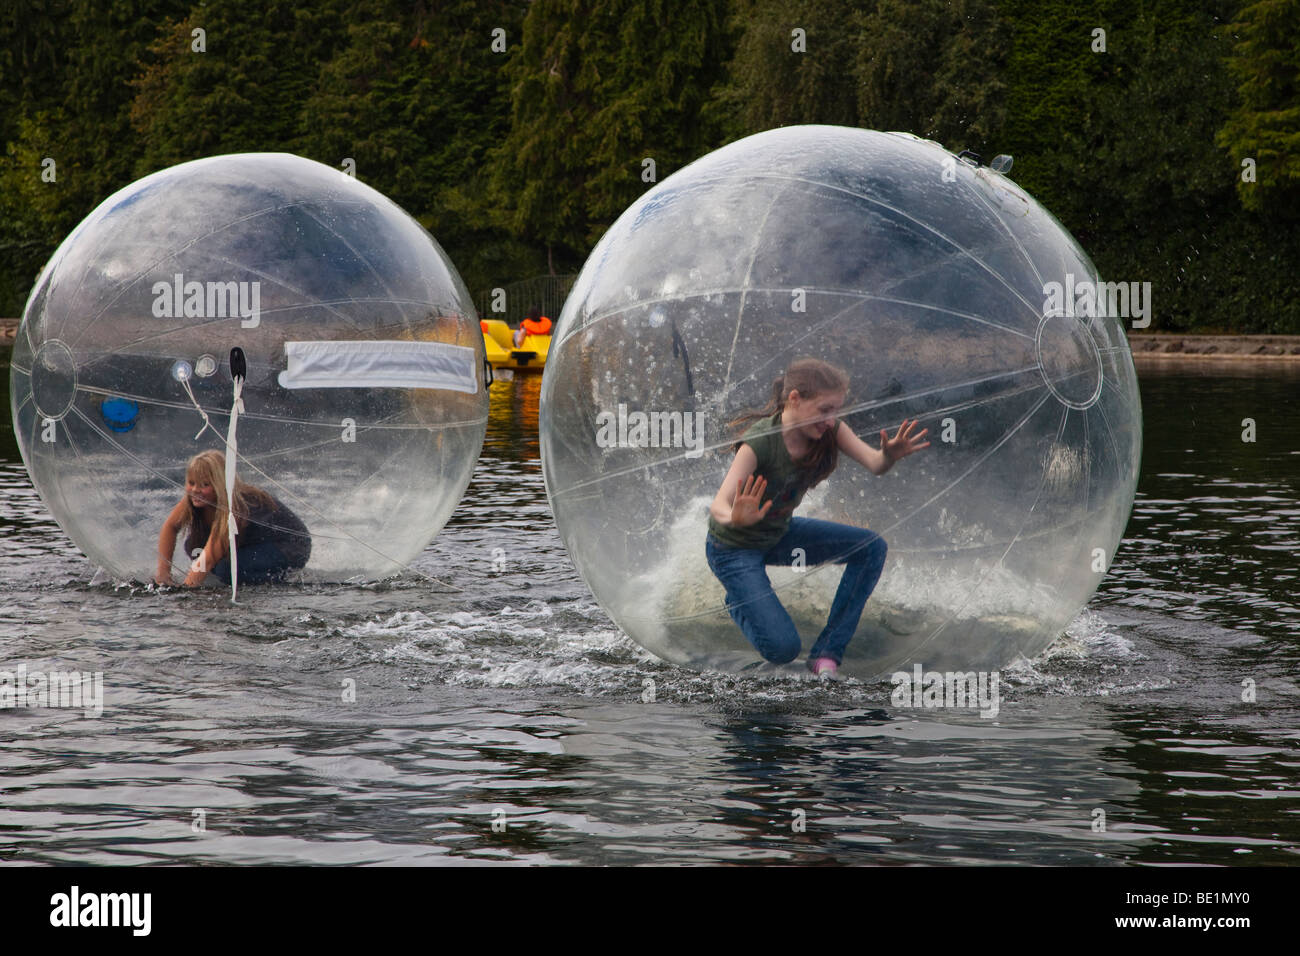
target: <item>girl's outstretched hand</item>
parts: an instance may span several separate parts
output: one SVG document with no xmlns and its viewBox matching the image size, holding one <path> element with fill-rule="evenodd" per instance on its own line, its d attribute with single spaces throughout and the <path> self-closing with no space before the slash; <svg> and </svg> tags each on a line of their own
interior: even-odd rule
<svg viewBox="0 0 1300 956">
<path fill-rule="evenodd" d="M 772 500 L 762 503 L 762 498 L 767 486 L 766 478 L 756 475 L 750 475 L 747 479 L 739 484 L 735 498 L 732 504 L 730 525 L 744 527 L 752 525 L 763 519 L 772 505 Z"/>
<path fill-rule="evenodd" d="M 888 437 L 887 430 L 881 429 L 881 449 L 891 464 L 930 445 L 928 441 L 921 441 L 928 432 L 928 428 L 912 435 L 920 420 L 905 420 L 899 427 L 898 431 L 892 439 Z"/>
<path fill-rule="evenodd" d="M 183 582 L 186 587 L 193 588 L 200 586 L 206 580 L 207 574 L 207 570 L 202 567 L 201 560 L 196 559 L 193 563 Z"/>
</svg>

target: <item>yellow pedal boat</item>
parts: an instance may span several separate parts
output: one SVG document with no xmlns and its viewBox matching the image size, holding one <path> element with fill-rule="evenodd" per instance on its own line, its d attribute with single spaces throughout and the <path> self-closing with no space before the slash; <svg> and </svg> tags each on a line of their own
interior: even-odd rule
<svg viewBox="0 0 1300 956">
<path fill-rule="evenodd" d="M 551 334 L 539 335 L 527 334 L 518 348 L 513 345 L 513 331 L 502 319 L 481 320 L 487 359 L 493 368 L 504 368 L 521 371 L 543 371 L 551 340 Z"/>
</svg>

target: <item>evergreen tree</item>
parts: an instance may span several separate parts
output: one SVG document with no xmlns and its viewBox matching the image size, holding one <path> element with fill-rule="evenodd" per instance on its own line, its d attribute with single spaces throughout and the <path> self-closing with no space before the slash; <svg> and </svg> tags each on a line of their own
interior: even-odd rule
<svg viewBox="0 0 1300 956">
<path fill-rule="evenodd" d="M 1240 323 L 1243 300 L 1230 291 L 1237 273 L 1251 270 L 1241 251 L 1222 241 L 1239 213 L 1232 195 L 1232 177 L 1214 146 L 1214 134 L 1231 104 L 1230 82 L 1224 62 L 1232 0 L 1206 3 L 1191 9 L 1176 0 L 1159 0 L 1143 7 L 1119 34 L 1112 30 L 1110 39 L 1117 45 L 1113 75 L 1097 105 L 1098 133 L 1090 151 L 1077 164 L 1083 174 L 1077 189 L 1088 198 L 1087 215 L 1071 211 L 1072 226 L 1107 279 L 1151 282 L 1155 328 L 1189 328 L 1196 320 L 1228 329 Z"/>
<path fill-rule="evenodd" d="M 493 51 L 494 41 L 518 43 L 527 6 L 522 0 L 497 0 L 488 3 L 456 0 L 414 7 L 391 0 L 369 7 L 366 20 L 348 25 L 346 45 L 322 69 L 319 84 L 301 116 L 305 153 L 332 165 L 353 158 L 357 175 L 411 212 L 442 243 L 471 289 L 540 271 L 545 257 L 514 239 L 492 222 L 485 169 L 488 154 L 509 130 L 510 92 L 504 68 L 509 55 Z"/>
<path fill-rule="evenodd" d="M 507 68 L 512 88 L 511 130 L 493 157 L 492 195 L 500 219 L 517 236 L 540 241 L 564 258 L 580 261 L 603 230 L 648 187 L 652 160 L 655 182 L 709 149 L 716 137 L 701 114 L 711 89 L 720 76 L 725 53 L 725 5 L 723 0 L 710 0 L 683 8 L 666 0 L 534 0 L 524 22 L 522 40 L 514 50 Z"/>
<path fill-rule="evenodd" d="M 62 238 L 106 196 L 132 181 L 139 146 L 128 121 L 137 62 L 163 20 L 184 8 L 181 0 L 123 0 L 107 5 L 90 0 L 64 0 L 52 3 L 29 2 L 8 9 L 7 19 L 0 20 L 4 43 L 0 45 L 0 98 L 7 146 L 0 177 L 0 313 L 18 314 L 37 272 Z"/>
<path fill-rule="evenodd" d="M 863 20 L 855 67 L 859 116 L 866 127 L 887 130 L 904 130 L 942 143 L 953 149 L 971 148 L 988 158 L 1005 119 L 1003 68 L 1010 41 L 994 7 L 986 0 L 881 0 L 875 11 Z"/>
<path fill-rule="evenodd" d="M 727 140 L 782 124 L 829 123 L 903 129 L 961 148 L 1015 155 L 1014 177 L 1075 233 L 1107 278 L 1153 282 L 1158 326 L 1300 332 L 1300 308 L 1293 296 L 1300 235 L 1285 224 L 1300 208 L 1300 0 L 1145 1 L 1003 0 L 706 0 L 687 6 L 660 0 L 321 0 L 302 8 L 287 0 L 23 0 L 0 11 L 0 311 L 17 315 L 39 267 L 68 232 L 107 195 L 142 175 L 184 160 L 232 151 L 289 150 L 338 166 L 351 157 L 359 177 L 395 199 L 437 235 L 472 288 L 501 285 L 543 270 L 574 271 L 605 227 L 654 182 Z M 1241 181 L 1243 158 L 1255 160 L 1258 183 Z"/>
<path fill-rule="evenodd" d="M 721 93 L 719 108 L 726 114 L 729 139 L 781 126 L 816 123 L 859 126 L 855 65 L 859 55 L 863 16 L 861 5 L 850 0 L 806 0 L 800 4 L 784 0 L 734 0 L 731 24 L 738 36 L 726 87 Z"/>
<path fill-rule="evenodd" d="M 1238 40 L 1228 65 L 1238 83 L 1239 105 L 1233 110 L 1218 135 L 1217 143 L 1230 153 L 1234 174 L 1242 173 L 1242 159 L 1254 159 L 1256 183 L 1245 181 L 1237 174 L 1237 191 L 1243 206 L 1253 211 L 1268 210 L 1290 216 L 1300 213 L 1300 0 L 1261 0 L 1244 7 L 1232 28 Z"/>
<path fill-rule="evenodd" d="M 145 146 L 136 168 L 138 176 L 195 158 L 234 152 L 300 150 L 302 134 L 298 120 L 304 104 L 315 89 L 322 62 L 328 61 L 343 39 L 346 19 L 363 12 L 340 0 L 304 6 L 290 0 L 219 0 L 196 4 L 183 18 L 164 24 L 150 47 L 131 110 L 132 121 Z"/>
<path fill-rule="evenodd" d="M 70 37 L 67 22 L 69 3 L 65 0 L 28 0 L 24 3 L 10 3 L 0 10 L 0 137 L 10 143 L 17 137 L 20 117 L 53 106 L 58 100 L 62 85 L 61 78 Z"/>
<path fill-rule="evenodd" d="M 1005 144 L 998 149 L 1016 156 L 1015 179 L 1066 224 L 1087 245 L 1091 229 L 1105 227 L 1095 218 L 1107 205 L 1098 199 L 1098 189 L 1104 197 L 1112 184 L 1090 158 L 1107 133 L 1101 114 L 1104 102 L 1121 94 L 1123 77 L 1131 62 L 1132 35 L 1125 30 L 1131 11 L 1125 0 L 1108 0 L 1085 7 L 1072 0 L 999 0 L 1000 13 L 1011 25 L 1011 44 L 1007 60 L 1008 82 L 1004 131 Z"/>
</svg>

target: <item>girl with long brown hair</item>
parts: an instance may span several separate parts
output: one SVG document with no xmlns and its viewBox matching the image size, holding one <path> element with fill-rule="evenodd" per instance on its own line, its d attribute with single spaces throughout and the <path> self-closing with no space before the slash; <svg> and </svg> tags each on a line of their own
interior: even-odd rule
<svg viewBox="0 0 1300 956">
<path fill-rule="evenodd" d="M 901 459 L 930 445 L 922 441 L 928 430 L 913 433 L 918 421 L 904 421 L 892 438 L 882 429 L 880 449 L 870 447 L 836 419 L 849 393 L 849 379 L 842 370 L 816 358 L 796 359 L 775 382 L 768 407 L 737 421 L 753 423 L 738 440 L 736 456 L 710 507 L 706 553 L 711 569 L 726 588 L 728 613 L 763 657 L 774 663 L 789 663 L 799 654 L 803 644 L 792 620 L 772 589 L 765 566 L 794 564 L 797 557 L 809 566 L 832 562 L 846 565 L 827 624 L 809 651 L 808 667 L 816 675 L 835 673 L 883 568 L 887 544 L 878 534 L 866 529 L 821 520 L 792 517 L 804 494 L 832 474 L 841 452 L 880 476 Z"/>
<path fill-rule="evenodd" d="M 220 451 L 208 450 L 193 457 L 187 466 L 185 495 L 169 513 L 160 532 L 156 584 L 172 585 L 172 558 L 180 532 L 188 531 L 184 547 L 190 563 L 184 583 L 191 588 L 202 584 L 209 572 L 228 585 L 231 576 L 228 552 L 228 524 L 231 514 L 235 515 L 239 583 L 262 583 L 282 579 L 289 571 L 304 568 L 311 553 L 311 538 L 302 520 L 273 496 L 236 478 L 232 503 L 227 497 L 225 481 L 225 457 Z"/>
</svg>

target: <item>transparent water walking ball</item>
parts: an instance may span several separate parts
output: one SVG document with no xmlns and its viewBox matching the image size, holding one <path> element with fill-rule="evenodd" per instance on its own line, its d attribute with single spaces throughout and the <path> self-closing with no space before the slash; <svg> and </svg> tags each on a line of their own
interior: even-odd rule
<svg viewBox="0 0 1300 956">
<path fill-rule="evenodd" d="M 32 480 L 57 522 L 90 559 L 120 579 L 149 580 L 157 567 L 157 537 L 164 518 L 182 495 L 188 458 L 206 448 L 223 449 L 233 397 L 229 353 L 238 346 L 247 358 L 247 374 L 237 426 L 239 476 L 277 497 L 303 520 L 313 537 L 306 578 L 373 578 L 395 573 L 418 554 L 445 523 L 465 489 L 481 448 L 487 417 L 482 338 L 470 296 L 443 250 L 419 224 L 377 191 L 325 165 L 287 154 L 238 154 L 193 161 L 150 175 L 106 199 L 59 247 L 34 286 L 14 345 L 10 397 L 19 444 Z"/>
<path fill-rule="evenodd" d="M 599 242 L 578 279 L 556 328 L 543 386 L 540 442 L 548 491 L 563 542 L 596 598 L 627 634 L 662 658 L 689 666 L 734 669 L 761 660 L 726 611 L 724 592 L 704 557 L 708 507 L 733 457 L 734 418 L 767 403 L 774 378 L 799 357 L 824 358 L 846 370 L 852 383 L 841 420 L 872 445 L 906 419 L 919 418 L 933 444 L 878 478 L 845 456 L 829 480 L 808 494 L 797 514 L 873 529 L 889 543 L 888 562 L 845 655 L 844 673 L 869 678 L 908 668 L 995 668 L 1045 649 L 1088 601 L 1113 557 L 1132 505 L 1139 459 L 1141 418 L 1134 368 L 1120 319 L 1089 308 L 1081 290 L 1100 280 L 1092 263 L 1062 225 L 1008 178 L 907 134 L 808 125 L 765 132 L 721 148 L 664 180 L 628 209 Z M 797 623 L 806 651 L 825 624 L 842 569 L 831 565 L 767 569 L 777 593 Z"/>
</svg>

